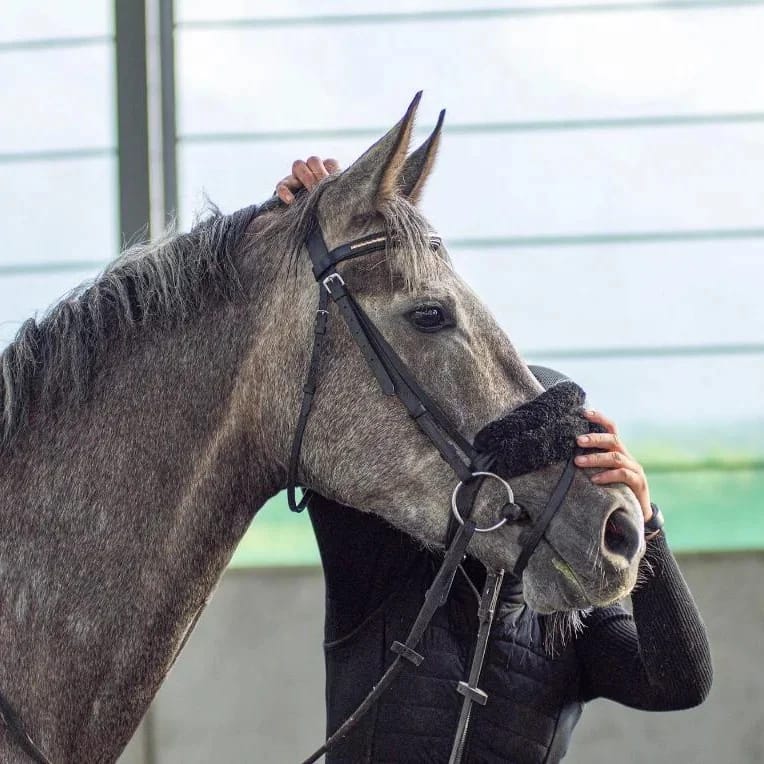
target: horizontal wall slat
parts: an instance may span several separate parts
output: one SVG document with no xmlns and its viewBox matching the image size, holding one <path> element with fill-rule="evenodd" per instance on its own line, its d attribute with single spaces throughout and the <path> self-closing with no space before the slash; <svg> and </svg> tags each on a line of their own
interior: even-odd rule
<svg viewBox="0 0 764 764">
<path fill-rule="evenodd" d="M 84 2 L 38 3 L 19 0 L 2 3 L 2 23 L 0 27 L 0 46 L 11 46 L 15 45 L 30 46 L 66 43 L 100 44 L 112 39 L 114 29 L 113 18 L 113 3 L 109 0 L 100 0 Z"/>
<path fill-rule="evenodd" d="M 764 355 L 764 344 L 748 343 L 749 344 L 667 346 L 582 348 L 573 347 L 561 349 L 531 349 L 527 351 L 528 356 L 542 357 L 548 360 L 574 360 L 620 358 L 632 359 L 641 358 L 668 358 L 704 356 L 751 355 Z"/>
<path fill-rule="evenodd" d="M 572 119 L 483 123 L 449 124 L 444 129 L 444 135 L 472 135 L 477 137 L 488 134 L 498 134 L 524 132 L 547 132 L 589 130 L 637 129 L 698 125 L 753 124 L 764 124 L 764 112 L 749 112 L 747 113 L 725 114 L 648 115 L 639 117 Z M 370 127 L 311 129 L 288 129 L 276 131 L 192 133 L 178 136 L 179 143 L 241 143 L 269 141 L 297 141 L 323 139 L 369 138 L 373 140 L 384 134 L 389 126 Z M 433 129 L 434 125 L 419 125 L 416 132 L 423 138 Z"/>
<path fill-rule="evenodd" d="M 16 263 L 0 264 L 0 276 L 7 276 L 61 274 L 92 269 L 101 269 L 107 264 L 108 260 L 61 260 L 48 262 L 30 263 Z"/>
<path fill-rule="evenodd" d="M 727 125 L 710 127 L 696 126 L 641 132 L 629 131 L 488 135 L 478 141 L 469 136 L 444 136 L 436 168 L 424 195 L 422 207 L 445 239 L 461 247 L 492 247 L 597 244 L 612 244 L 624 241 L 674 241 L 694 239 L 761 238 L 764 221 L 758 196 L 750 192 L 764 176 L 764 126 Z M 180 145 L 181 219 L 188 225 L 203 199 L 202 191 L 223 208 L 234 209 L 268 197 L 277 180 L 289 172 L 294 159 L 312 154 L 337 157 L 345 167 L 366 149 L 371 140 L 355 138 L 338 141 L 324 139 L 297 149 L 291 142 Z"/>
<path fill-rule="evenodd" d="M 116 156 L 116 149 L 112 147 L 85 147 L 87 148 L 56 149 L 33 151 L 20 151 L 4 153 L 0 153 L 0 164 L 20 164 L 32 162 L 71 161 L 112 156 Z"/>
<path fill-rule="evenodd" d="M 116 224 L 116 163 L 113 155 L 66 161 L 43 161 L 20 164 L 0 164 L 0 206 L 4 223 L 0 227 L 0 267 L 24 270 L 23 266 L 50 268 L 60 262 L 66 268 L 68 262 L 104 262 L 116 256 L 119 240 Z"/>
<path fill-rule="evenodd" d="M 79 48 L 113 43 L 113 36 L 101 35 L 90 36 L 28 39 L 9 41 L 0 41 L 0 54 L 26 51 Z"/>
<path fill-rule="evenodd" d="M 604 2 L 590 3 L 535 5 L 489 8 L 468 8 L 449 10 L 433 10 L 414 12 L 393 12 L 330 14 L 312 15 L 243 17 L 223 19 L 204 19 L 179 21 L 176 26 L 187 29 L 241 29 L 275 27 L 400 24 L 406 23 L 459 22 L 474 20 L 488 20 L 525 17 L 541 17 L 589 14 L 612 14 L 654 12 L 703 11 L 762 5 L 762 0 L 642 0 L 638 2 Z"/>
</svg>

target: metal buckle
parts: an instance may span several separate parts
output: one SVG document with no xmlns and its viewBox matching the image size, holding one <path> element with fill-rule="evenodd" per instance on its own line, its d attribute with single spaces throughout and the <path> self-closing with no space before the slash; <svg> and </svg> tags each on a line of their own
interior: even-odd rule
<svg viewBox="0 0 764 764">
<path fill-rule="evenodd" d="M 473 478 L 478 476 L 491 477 L 499 481 L 506 488 L 509 503 L 514 503 L 514 495 L 511 487 L 509 483 L 494 473 L 481 471 L 472 473 Z M 465 484 L 460 480 L 455 487 L 452 494 L 451 505 L 453 515 L 460 525 L 464 525 L 464 521 L 459 512 L 457 505 L 457 497 L 459 489 Z M 505 517 L 496 523 L 490 526 L 484 528 L 476 527 L 475 532 L 482 533 L 494 531 L 501 527 L 507 522 L 507 518 Z"/>
<path fill-rule="evenodd" d="M 324 287 L 329 293 L 331 295 L 332 293 L 331 288 L 329 285 L 332 280 L 335 280 L 342 286 L 346 285 L 340 274 L 336 272 L 330 274 L 324 279 L 322 283 Z"/>
</svg>

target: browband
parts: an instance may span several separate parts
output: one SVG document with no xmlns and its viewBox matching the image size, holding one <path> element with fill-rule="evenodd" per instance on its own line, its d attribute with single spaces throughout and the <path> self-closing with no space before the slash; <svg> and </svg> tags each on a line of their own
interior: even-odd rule
<svg viewBox="0 0 764 764">
<path fill-rule="evenodd" d="M 316 225 L 307 238 L 306 244 L 310 257 L 315 278 L 320 281 L 326 276 L 328 271 L 341 262 L 378 251 L 385 250 L 390 241 L 385 232 L 374 233 L 339 246 L 330 251 L 325 243 L 320 226 Z M 439 248 L 442 242 L 440 237 L 433 235 L 430 239 L 432 248 Z"/>
</svg>

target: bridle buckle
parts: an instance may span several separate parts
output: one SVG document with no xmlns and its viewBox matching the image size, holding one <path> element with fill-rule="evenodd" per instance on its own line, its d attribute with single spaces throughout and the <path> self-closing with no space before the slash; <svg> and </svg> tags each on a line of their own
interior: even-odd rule
<svg viewBox="0 0 764 764">
<path fill-rule="evenodd" d="M 322 283 L 324 287 L 331 296 L 332 292 L 330 285 L 332 281 L 336 281 L 340 286 L 344 286 L 345 282 L 339 273 L 333 272 L 323 279 Z"/>
</svg>

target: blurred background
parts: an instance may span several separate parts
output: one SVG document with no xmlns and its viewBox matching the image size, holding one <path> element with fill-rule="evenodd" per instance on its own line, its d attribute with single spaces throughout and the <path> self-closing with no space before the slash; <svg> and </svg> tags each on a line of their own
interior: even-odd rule
<svg viewBox="0 0 764 764">
<path fill-rule="evenodd" d="M 621 761 L 764 762 L 764 685 L 759 650 L 764 621 L 764 300 L 764 1 L 743 1 L 395 0 L 256 3 L 243 0 L 71 0 L 57 4 L 1 0 L 0 16 L 0 350 L 26 318 L 42 312 L 75 285 L 96 275 L 126 242 L 159 234 L 173 215 L 186 230 L 207 197 L 227 212 L 266 199 L 297 157 L 334 156 L 345 166 L 397 121 L 416 90 L 424 89 L 417 138 L 424 138 L 444 105 L 448 110 L 442 150 L 422 206 L 448 245 L 458 269 L 484 299 L 528 361 L 564 370 L 588 391 L 591 404 L 611 415 L 648 471 L 654 499 L 665 509 L 669 537 L 711 629 L 717 679 L 711 697 L 700 710 L 654 716 L 595 701 L 584 716 L 567 760 L 575 763 Z M 322 579 L 308 518 L 290 514 L 278 496 L 255 519 L 218 591 L 122 762 L 295 761 L 323 737 Z"/>
</svg>

